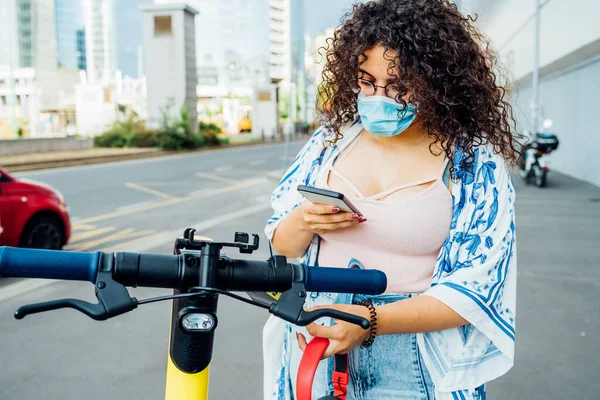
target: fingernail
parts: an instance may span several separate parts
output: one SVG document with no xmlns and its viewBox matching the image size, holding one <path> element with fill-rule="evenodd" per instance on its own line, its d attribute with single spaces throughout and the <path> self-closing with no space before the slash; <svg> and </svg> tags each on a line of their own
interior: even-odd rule
<svg viewBox="0 0 600 400">
<path fill-rule="evenodd" d="M 359 216 L 357 214 L 353 214 L 352 217 L 352 219 L 359 220 Z"/>
<path fill-rule="evenodd" d="M 333 207 L 332 210 L 333 213 L 335 213 L 339 212 L 339 208 L 337 207 Z"/>
<path fill-rule="evenodd" d="M 367 218 L 363 217 L 360 217 L 359 219 L 359 223 L 360 221 L 361 223 L 367 221 Z"/>
</svg>

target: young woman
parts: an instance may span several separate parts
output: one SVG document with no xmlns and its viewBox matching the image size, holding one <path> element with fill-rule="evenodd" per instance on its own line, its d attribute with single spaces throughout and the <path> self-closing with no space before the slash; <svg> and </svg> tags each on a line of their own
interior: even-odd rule
<svg viewBox="0 0 600 400">
<path fill-rule="evenodd" d="M 353 11 L 337 31 L 328 49 L 320 94 L 323 124 L 304 147 L 272 195 L 274 213 L 265 230 L 277 252 L 290 257 L 301 257 L 311 266 L 355 267 L 385 271 L 388 282 L 386 294 L 375 296 L 311 293 L 307 302 L 311 308 L 326 305 L 376 321 L 376 329 L 367 330 L 341 321 L 325 325 L 312 324 L 305 329 L 286 324 L 278 372 L 276 382 L 266 382 L 266 390 L 273 399 L 293 399 L 298 362 L 311 336 L 331 339 L 324 357 L 348 352 L 350 377 L 348 399 L 484 399 L 484 383 L 503 375 L 513 366 L 516 289 L 516 263 L 514 213 L 515 195 L 507 165 L 518 157 L 511 128 L 512 112 L 491 68 L 493 64 L 483 37 L 454 5 L 444 0 L 381 0 L 355 5 Z M 324 204 L 311 204 L 295 190 L 300 183 L 341 192 L 348 196 L 364 217 Z M 315 398 L 332 392 L 331 361 L 321 363 L 313 387 Z"/>
</svg>

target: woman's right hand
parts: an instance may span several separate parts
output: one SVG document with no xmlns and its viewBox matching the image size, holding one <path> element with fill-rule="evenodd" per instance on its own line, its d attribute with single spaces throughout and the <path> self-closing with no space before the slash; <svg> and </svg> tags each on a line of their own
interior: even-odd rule
<svg viewBox="0 0 600 400">
<path fill-rule="evenodd" d="M 304 229 L 316 234 L 320 234 L 350 227 L 362 222 L 366 222 L 366 218 L 351 212 L 346 212 L 340 211 L 338 207 L 322 204 L 314 204 L 306 200 L 295 210 Z"/>
</svg>

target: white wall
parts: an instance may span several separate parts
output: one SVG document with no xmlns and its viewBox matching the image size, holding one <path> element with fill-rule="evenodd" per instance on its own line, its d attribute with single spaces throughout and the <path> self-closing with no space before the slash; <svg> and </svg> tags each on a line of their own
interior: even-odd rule
<svg viewBox="0 0 600 400">
<path fill-rule="evenodd" d="M 277 135 L 278 121 L 277 98 L 277 90 L 275 85 L 263 85 L 265 86 L 256 87 L 253 94 L 252 115 L 252 134 L 260 137 L 262 135 L 271 138 Z"/>
<path fill-rule="evenodd" d="M 542 8 L 541 21 L 540 63 L 541 68 L 540 85 L 540 108 L 541 120 L 548 118 L 554 121 L 552 132 L 558 135 L 561 146 L 550 156 L 551 168 L 600 186 L 600 158 L 596 155 L 600 144 L 600 130 L 597 118 L 600 102 L 598 92 L 600 85 L 600 0 L 551 0 Z M 530 75 L 534 65 L 534 16 L 535 0 L 506 0 L 494 6 L 491 13 L 481 15 L 480 26 L 490 38 L 494 46 L 499 52 L 505 65 L 516 82 L 513 97 L 515 115 L 520 131 L 528 130 L 531 125 L 532 92 Z"/>
<path fill-rule="evenodd" d="M 106 102 L 105 99 L 104 87 L 100 84 L 90 84 L 75 85 L 75 89 L 77 124 L 77 132 L 82 135 L 87 136 L 93 136 L 98 135 L 105 131 L 116 120 L 116 110 L 114 101 Z M 111 92 L 111 96 L 115 95 Z"/>
<path fill-rule="evenodd" d="M 600 0 L 551 0 L 542 8 L 541 19 L 541 66 L 547 65 L 600 38 Z M 480 14 L 480 25 L 493 42 L 495 48 L 499 51 L 506 62 L 506 56 L 511 50 L 514 54 L 514 66 L 510 66 L 515 79 L 519 79 L 533 70 L 534 32 L 534 22 L 535 0 L 504 0 L 499 2 L 491 14 Z M 542 4 L 547 0 L 541 0 Z"/>
<path fill-rule="evenodd" d="M 600 132 L 598 114 L 600 107 L 598 92 L 600 88 L 600 59 L 585 66 L 551 76 L 541 81 L 540 90 L 543 118 L 549 118 L 553 120 L 554 124 L 551 131 L 558 135 L 560 142 L 558 150 L 552 153 L 549 158 L 551 163 L 550 167 L 572 176 L 600 186 L 600 164 L 598 153 L 600 146 Z M 520 90 L 516 98 L 515 105 L 516 115 L 521 125 L 528 122 L 529 118 L 528 107 L 531 97 L 531 86 Z"/>
<path fill-rule="evenodd" d="M 173 115 L 178 115 L 180 108 L 186 100 L 193 96 L 193 104 L 187 104 L 190 112 L 190 118 L 196 118 L 195 109 L 196 100 L 195 93 L 196 82 L 195 65 L 195 58 L 193 36 L 193 25 L 190 29 L 190 20 L 185 21 L 183 9 L 176 9 L 177 6 L 144 6 L 144 47 L 147 87 L 148 126 L 154 128 L 160 127 L 161 115 L 160 109 L 172 98 L 176 101 L 172 110 Z M 171 36 L 154 36 L 154 16 L 168 16 L 172 18 L 171 22 L 172 32 Z M 186 40 L 191 40 L 191 43 L 186 44 Z M 192 36 L 188 37 L 191 30 Z M 189 88 L 193 86 L 193 92 Z M 189 71 L 190 67 L 194 71 Z"/>
</svg>

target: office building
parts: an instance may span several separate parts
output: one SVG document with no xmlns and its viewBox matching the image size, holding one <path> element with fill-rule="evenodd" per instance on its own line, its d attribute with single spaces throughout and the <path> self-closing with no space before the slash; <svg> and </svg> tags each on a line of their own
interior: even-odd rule
<svg viewBox="0 0 600 400">
<path fill-rule="evenodd" d="M 110 82 L 116 70 L 117 61 L 116 58 L 116 31 L 113 0 L 82 0 L 84 6 L 85 26 L 86 48 L 86 62 L 87 78 L 89 82 Z"/>
<path fill-rule="evenodd" d="M 70 0 L 54 0 L 55 2 L 57 57 L 58 68 L 72 70 L 86 70 L 87 58 L 86 49 L 84 7 Z"/>
</svg>

